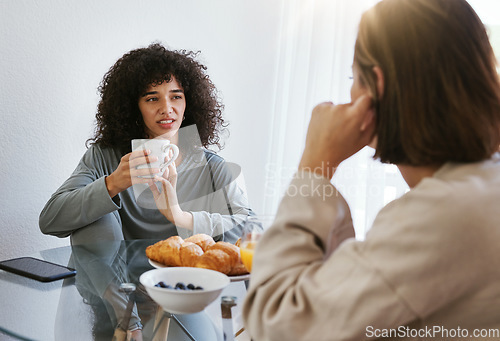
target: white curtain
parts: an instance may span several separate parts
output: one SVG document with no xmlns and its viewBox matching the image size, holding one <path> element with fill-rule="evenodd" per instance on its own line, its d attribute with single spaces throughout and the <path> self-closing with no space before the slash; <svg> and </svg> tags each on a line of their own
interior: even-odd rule
<svg viewBox="0 0 500 341">
<path fill-rule="evenodd" d="M 273 214 L 276 210 L 282 195 L 297 168 L 303 148 L 311 111 L 316 104 L 326 100 L 336 103 L 350 102 L 351 72 L 354 45 L 359 21 L 361 14 L 380 0 L 287 0 L 282 2 L 280 49 L 277 72 L 276 94 L 274 99 L 275 107 L 271 120 L 272 128 L 271 144 L 268 150 L 266 169 L 266 189 L 265 202 L 266 214 Z M 373 150 L 367 147 L 340 165 L 333 181 L 349 203 L 353 216 L 357 239 L 364 239 L 378 211 L 386 204 L 408 191 L 408 187 L 395 166 L 382 164 L 372 159 Z M 499 0 L 468 0 L 488 27 L 491 41 L 497 53 L 500 49 L 498 8 L 500 4 Z"/>
<path fill-rule="evenodd" d="M 336 103 L 345 103 L 350 101 L 353 50 L 360 16 L 365 10 L 373 5 L 377 0 L 288 0 L 283 2 L 281 23 L 280 52 L 278 63 L 274 113 L 271 119 L 272 131 L 271 144 L 268 150 L 266 169 L 266 191 L 265 200 L 266 214 L 271 214 L 276 211 L 280 199 L 297 167 L 304 145 L 310 114 L 315 105 L 323 101 L 332 101 Z M 377 212 L 383 205 L 404 193 L 408 189 L 395 167 L 380 164 L 372 159 L 373 150 L 367 147 L 341 165 L 335 176 L 334 182 L 349 203 L 352 212 L 357 238 L 363 239 Z"/>
</svg>

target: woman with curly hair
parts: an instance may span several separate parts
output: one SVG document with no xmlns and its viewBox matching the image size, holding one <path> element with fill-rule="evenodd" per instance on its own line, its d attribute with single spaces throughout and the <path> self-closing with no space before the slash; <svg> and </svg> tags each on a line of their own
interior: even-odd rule
<svg viewBox="0 0 500 341">
<path fill-rule="evenodd" d="M 72 245 L 100 241 L 137 240 L 126 244 L 126 250 L 122 251 L 121 243 L 108 243 L 105 248 L 95 248 L 93 244 L 74 246 L 72 254 L 74 265 L 78 272 L 77 289 L 95 311 L 96 328 L 103 329 L 104 318 L 109 315 L 109 322 L 116 327 L 115 336 L 117 340 L 128 331 L 137 340 L 141 340 L 143 323 L 150 320 L 150 312 L 139 309 L 139 305 L 135 306 L 129 318 L 125 318 L 128 298 L 118 289 L 123 282 L 137 283 L 139 275 L 150 267 L 144 260 L 144 243 L 136 239 L 165 239 L 176 234 L 184 238 L 197 233 L 205 233 L 219 240 L 234 242 L 241 234 L 242 223 L 251 212 L 247 203 L 245 191 L 239 188 L 235 179 L 240 171 L 206 148 L 212 145 L 220 147 L 219 134 L 225 126 L 215 87 L 206 73 L 206 67 L 195 60 L 196 53 L 185 51 L 170 51 L 158 43 L 128 52 L 115 63 L 105 75 L 99 88 L 101 98 L 96 115 L 97 127 L 89 148 L 73 173 L 50 198 L 40 215 L 40 228 L 43 233 L 63 237 L 71 236 Z M 131 139 L 167 139 L 179 147 L 180 154 L 162 175 L 153 179 L 143 177 L 151 172 L 149 168 L 137 169 L 139 165 L 155 160 L 149 151 L 131 151 Z M 203 316 L 198 316 L 196 324 L 205 323 Z"/>
<path fill-rule="evenodd" d="M 99 88 L 101 98 L 96 115 L 97 126 L 95 136 L 88 141 L 91 145 L 70 178 L 53 194 L 40 215 L 41 232 L 61 237 L 71 236 L 72 244 L 104 239 L 163 239 L 173 235 L 179 235 L 184 238 L 197 233 L 207 233 L 215 238 L 234 242 L 241 233 L 241 223 L 250 212 L 244 191 L 236 185 L 234 168 L 225 163 L 223 159 L 205 148 L 214 145 L 221 149 L 219 136 L 225 125 L 222 115 L 223 105 L 219 102 L 215 87 L 206 72 L 206 67 L 195 60 L 196 53 L 188 51 L 171 51 L 156 42 L 147 47 L 132 50 L 119 59 L 105 75 Z M 160 137 L 169 140 L 180 147 L 180 155 L 161 177 L 157 177 L 154 185 L 152 180 L 141 177 L 147 174 L 148 169 L 137 169 L 138 165 L 147 163 L 149 159 L 148 151 L 131 151 L 131 139 L 150 139 Z"/>
</svg>

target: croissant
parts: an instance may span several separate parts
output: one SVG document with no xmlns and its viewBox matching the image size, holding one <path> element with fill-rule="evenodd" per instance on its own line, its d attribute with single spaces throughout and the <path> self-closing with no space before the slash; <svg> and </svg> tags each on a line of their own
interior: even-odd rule
<svg viewBox="0 0 500 341">
<path fill-rule="evenodd" d="M 146 248 L 146 256 L 152 260 L 168 266 L 181 266 L 205 268 L 218 271 L 228 275 L 242 275 L 248 273 L 241 260 L 239 249 L 237 246 L 227 242 L 215 242 L 211 236 L 204 234 L 197 234 L 183 240 L 180 236 L 174 236 L 151 245 Z"/>
<path fill-rule="evenodd" d="M 168 238 L 146 248 L 146 253 L 147 257 L 162 264 L 169 266 L 179 266 L 180 264 L 179 251 L 183 242 L 182 238 L 178 236 L 173 236 Z"/>
<path fill-rule="evenodd" d="M 215 242 L 211 236 L 204 234 L 197 234 L 192 236 L 184 240 L 187 242 L 191 242 L 196 244 L 202 248 L 203 252 L 204 252 L 211 246 L 215 244 Z"/>
<path fill-rule="evenodd" d="M 180 261 L 178 266 L 194 267 L 199 257 L 203 255 L 203 249 L 198 245 L 191 242 L 185 241 L 181 246 L 179 254 Z"/>
<path fill-rule="evenodd" d="M 231 263 L 233 263 L 230 255 L 221 250 L 217 249 L 211 249 L 206 252 L 199 258 L 195 264 L 195 267 L 203 268 L 213 270 L 219 271 L 225 274 L 229 274 L 232 268 Z"/>
</svg>

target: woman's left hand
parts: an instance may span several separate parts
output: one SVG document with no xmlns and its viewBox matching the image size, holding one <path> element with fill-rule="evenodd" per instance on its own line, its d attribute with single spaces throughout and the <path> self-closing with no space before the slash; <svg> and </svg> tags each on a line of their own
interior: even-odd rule
<svg viewBox="0 0 500 341">
<path fill-rule="evenodd" d="M 193 219 L 191 213 L 183 211 L 179 205 L 176 191 L 177 177 L 177 173 L 175 164 L 173 161 L 167 168 L 162 177 L 158 176 L 155 176 L 154 181 L 149 182 L 149 186 L 153 194 L 156 205 L 159 210 L 168 220 L 177 226 L 193 230 Z M 155 182 L 161 183 L 161 192 L 158 188 Z"/>
</svg>

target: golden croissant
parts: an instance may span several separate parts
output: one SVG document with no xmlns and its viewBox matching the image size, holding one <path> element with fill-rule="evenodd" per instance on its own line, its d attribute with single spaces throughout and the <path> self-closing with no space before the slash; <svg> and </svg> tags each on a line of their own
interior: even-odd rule
<svg viewBox="0 0 500 341">
<path fill-rule="evenodd" d="M 152 260 L 168 266 L 179 266 L 205 268 L 218 271 L 228 275 L 242 275 L 248 273 L 241 260 L 239 249 L 237 246 L 227 242 L 215 242 L 211 236 L 204 234 L 197 234 L 183 240 L 180 236 L 173 236 L 165 240 L 160 241 L 146 248 L 146 256 Z"/>
</svg>

